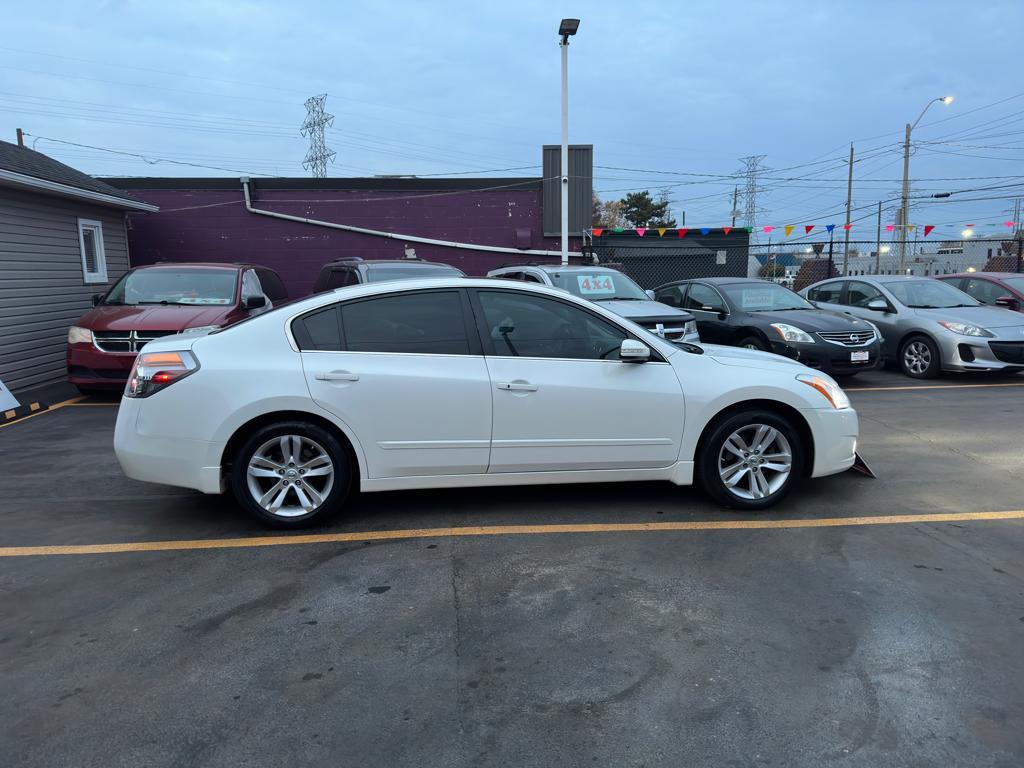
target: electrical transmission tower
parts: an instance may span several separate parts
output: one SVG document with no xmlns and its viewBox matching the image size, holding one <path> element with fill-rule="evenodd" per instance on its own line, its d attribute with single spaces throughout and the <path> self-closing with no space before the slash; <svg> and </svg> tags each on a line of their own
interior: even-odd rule
<svg viewBox="0 0 1024 768">
<path fill-rule="evenodd" d="M 758 185 L 758 178 L 760 174 L 767 170 L 761 163 L 767 155 L 754 155 L 739 159 L 744 164 L 741 172 L 746 178 L 743 194 L 744 202 L 744 225 L 751 228 L 751 240 L 756 240 L 756 219 L 761 210 L 757 205 L 757 195 L 765 190 Z"/>
<path fill-rule="evenodd" d="M 302 164 L 304 169 L 312 171 L 312 177 L 319 178 L 325 177 L 327 164 L 333 161 L 336 154 L 325 145 L 324 128 L 333 124 L 334 116 L 325 112 L 324 106 L 327 94 L 321 94 L 307 99 L 304 104 L 307 110 L 307 116 L 301 127 L 301 136 L 309 136 L 310 146 Z"/>
</svg>

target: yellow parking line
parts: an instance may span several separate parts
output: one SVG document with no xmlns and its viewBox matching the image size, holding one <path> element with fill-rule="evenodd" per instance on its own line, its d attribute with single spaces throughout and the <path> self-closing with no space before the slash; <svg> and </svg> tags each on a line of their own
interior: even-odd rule
<svg viewBox="0 0 1024 768">
<path fill-rule="evenodd" d="M 919 385 L 884 387 L 854 387 L 844 388 L 847 393 L 875 391 L 896 391 L 919 390 L 954 389 L 977 388 L 991 388 L 1024 387 L 1024 381 L 1020 382 L 1004 383 L 953 384 L 949 385 Z"/>
<path fill-rule="evenodd" d="M 85 399 L 85 395 L 69 399 L 50 406 L 48 410 L 40 410 L 13 421 L 8 422 L 4 424 L 0 424 L 0 428 L 8 427 L 22 422 L 67 406 L 73 405 Z"/>
<path fill-rule="evenodd" d="M 179 540 L 73 545 L 12 547 L 0 547 L 0 557 L 74 555 L 241 548 L 435 538 L 543 534 L 580 534 L 634 532 L 664 532 L 757 529 L 784 529 L 853 526 L 1024 519 L 1024 510 L 1007 511 L 922 514 L 792 520 L 740 520 L 606 524 L 568 524 L 471 526 L 303 535 L 285 535 L 224 539 Z"/>
</svg>

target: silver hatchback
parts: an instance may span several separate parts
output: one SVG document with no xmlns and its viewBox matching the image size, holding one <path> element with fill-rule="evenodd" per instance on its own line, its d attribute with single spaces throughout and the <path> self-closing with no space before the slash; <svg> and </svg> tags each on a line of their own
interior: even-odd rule
<svg viewBox="0 0 1024 768">
<path fill-rule="evenodd" d="M 967 294 L 939 280 L 902 275 L 878 275 L 829 279 L 812 285 L 799 292 L 806 298 L 822 308 L 846 313 L 874 323 L 884 336 L 883 353 L 887 359 L 898 363 L 905 374 L 915 378 L 933 378 L 946 371 L 991 370 L 1024 370 L 1024 315 L 1005 309 L 983 305 Z"/>
</svg>

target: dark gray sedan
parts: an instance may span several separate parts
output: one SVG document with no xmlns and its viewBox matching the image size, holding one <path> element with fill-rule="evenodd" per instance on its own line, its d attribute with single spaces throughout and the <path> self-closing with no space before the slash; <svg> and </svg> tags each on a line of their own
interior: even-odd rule
<svg viewBox="0 0 1024 768">
<path fill-rule="evenodd" d="M 829 279 L 804 288 L 800 293 L 821 308 L 843 312 L 873 322 L 884 335 L 884 353 L 887 359 L 898 362 L 904 373 L 915 378 L 935 378 L 945 371 L 989 370 L 1024 370 L 1024 315 L 1002 308 L 984 306 L 967 294 L 937 279 L 895 275 L 880 275 Z"/>
</svg>

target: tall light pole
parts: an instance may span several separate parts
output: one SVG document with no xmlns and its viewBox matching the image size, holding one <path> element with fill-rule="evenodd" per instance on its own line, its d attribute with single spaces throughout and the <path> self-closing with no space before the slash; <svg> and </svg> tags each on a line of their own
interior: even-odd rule
<svg viewBox="0 0 1024 768">
<path fill-rule="evenodd" d="M 912 123 L 906 124 L 905 131 L 903 177 L 899 226 L 900 237 L 899 242 L 899 262 L 900 274 L 904 268 L 906 249 L 906 240 L 908 216 L 909 174 L 910 140 L 912 131 L 920 121 L 931 105 L 937 102 L 941 102 L 947 105 L 953 102 L 953 96 L 946 96 L 936 98 L 928 102 L 916 120 Z"/>
<path fill-rule="evenodd" d="M 561 240 L 561 265 L 568 265 L 569 195 L 568 129 L 568 55 L 569 37 L 576 34 L 580 23 L 580 19 L 562 19 L 558 33 L 561 37 L 560 47 L 561 51 L 561 111 L 560 186 Z"/>
</svg>

